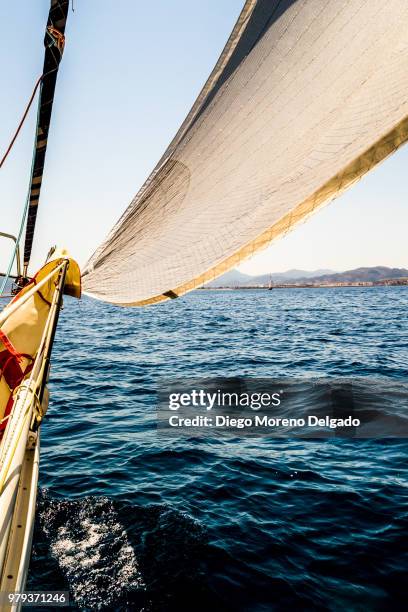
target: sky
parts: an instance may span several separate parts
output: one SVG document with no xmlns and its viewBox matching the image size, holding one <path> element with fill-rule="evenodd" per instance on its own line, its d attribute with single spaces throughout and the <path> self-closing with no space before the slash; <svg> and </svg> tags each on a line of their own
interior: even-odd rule
<svg viewBox="0 0 408 612">
<path fill-rule="evenodd" d="M 136 0 L 76 0 L 68 19 L 65 50 L 58 79 L 32 260 L 31 273 L 41 265 L 51 245 L 65 246 L 82 266 L 123 212 L 158 160 L 189 110 L 224 46 L 243 4 L 243 0 L 170 0 L 157 0 L 153 4 Z M 408 267 L 407 229 L 408 225 L 408 147 L 404 147 L 374 170 L 349 191 L 285 237 L 240 266 L 241 271 L 252 274 L 284 271 L 292 268 L 344 270 L 362 266 Z M 49 0 L 24 0 L 21 4 L 0 0 L 0 155 L 6 149 L 42 69 L 44 30 L 49 8 Z M 17 234 L 27 190 L 34 137 L 35 111 L 34 106 L 11 154 L 0 172 L 0 230 Z M 6 268 L 12 244 L 0 238 L 0 272 Z"/>
</svg>

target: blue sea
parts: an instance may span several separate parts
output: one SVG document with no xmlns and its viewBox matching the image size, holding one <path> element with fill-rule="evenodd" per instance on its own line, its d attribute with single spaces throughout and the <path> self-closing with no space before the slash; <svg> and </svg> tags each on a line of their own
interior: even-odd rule
<svg viewBox="0 0 408 612">
<path fill-rule="evenodd" d="M 161 436 L 156 432 L 156 392 L 161 380 L 182 377 L 371 377 L 383 389 L 408 379 L 408 288 L 404 287 L 211 291 L 200 290 L 179 299 L 144 309 L 119 308 L 86 298 L 79 301 L 66 298 L 56 337 L 50 381 L 51 402 L 42 429 L 39 497 L 28 589 L 69 590 L 72 610 L 205 612 L 230 611 L 262 612 L 296 610 L 401 611 L 406 600 L 407 550 L 407 441 L 399 439 L 361 440 L 346 439 L 310 440 L 242 436 L 216 437 Z"/>
</svg>

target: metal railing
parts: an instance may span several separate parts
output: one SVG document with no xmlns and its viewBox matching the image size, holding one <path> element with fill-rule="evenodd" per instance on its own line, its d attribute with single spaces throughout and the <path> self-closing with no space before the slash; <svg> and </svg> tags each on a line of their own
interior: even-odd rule
<svg viewBox="0 0 408 612">
<path fill-rule="evenodd" d="M 20 252 L 19 245 L 17 239 L 14 235 L 8 233 L 2 232 L 0 232 L 0 237 L 11 239 L 15 244 L 16 264 L 16 268 L 17 274 L 16 276 L 12 275 L 9 275 L 9 278 L 13 278 L 13 279 L 19 276 L 21 276 L 21 265 Z M 0 273 L 0 276 L 6 276 L 7 273 Z"/>
</svg>

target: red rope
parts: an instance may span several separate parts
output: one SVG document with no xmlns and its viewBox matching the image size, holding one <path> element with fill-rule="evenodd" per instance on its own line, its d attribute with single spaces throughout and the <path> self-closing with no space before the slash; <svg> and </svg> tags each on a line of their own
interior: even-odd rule
<svg viewBox="0 0 408 612">
<path fill-rule="evenodd" d="M 0 162 L 0 168 L 2 167 L 12 148 L 25 120 L 34 98 L 39 85 L 40 85 L 43 75 L 41 75 L 36 83 L 30 99 L 24 113 L 22 118 L 14 135 L 5 153 Z"/>
</svg>

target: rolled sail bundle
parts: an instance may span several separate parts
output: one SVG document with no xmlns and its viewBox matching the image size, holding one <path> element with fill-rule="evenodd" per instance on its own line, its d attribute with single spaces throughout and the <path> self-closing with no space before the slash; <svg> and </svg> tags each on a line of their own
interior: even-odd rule
<svg viewBox="0 0 408 612">
<path fill-rule="evenodd" d="M 90 258 L 83 272 L 84 292 L 97 298 L 120 305 L 145 305 L 181 295 L 216 277 L 267 245 L 334 198 L 404 143 L 408 137 L 408 2 L 401 0 L 248 0 L 218 62 L 188 116 L 156 167 L 105 241 Z"/>
<path fill-rule="evenodd" d="M 51 0 L 44 42 L 45 48 L 43 71 L 41 82 L 37 118 L 36 137 L 29 193 L 29 203 L 26 227 L 24 251 L 24 267 L 23 274 L 26 278 L 31 255 L 43 177 L 48 138 L 58 72 L 65 44 L 65 30 L 69 5 L 69 0 Z"/>
</svg>

